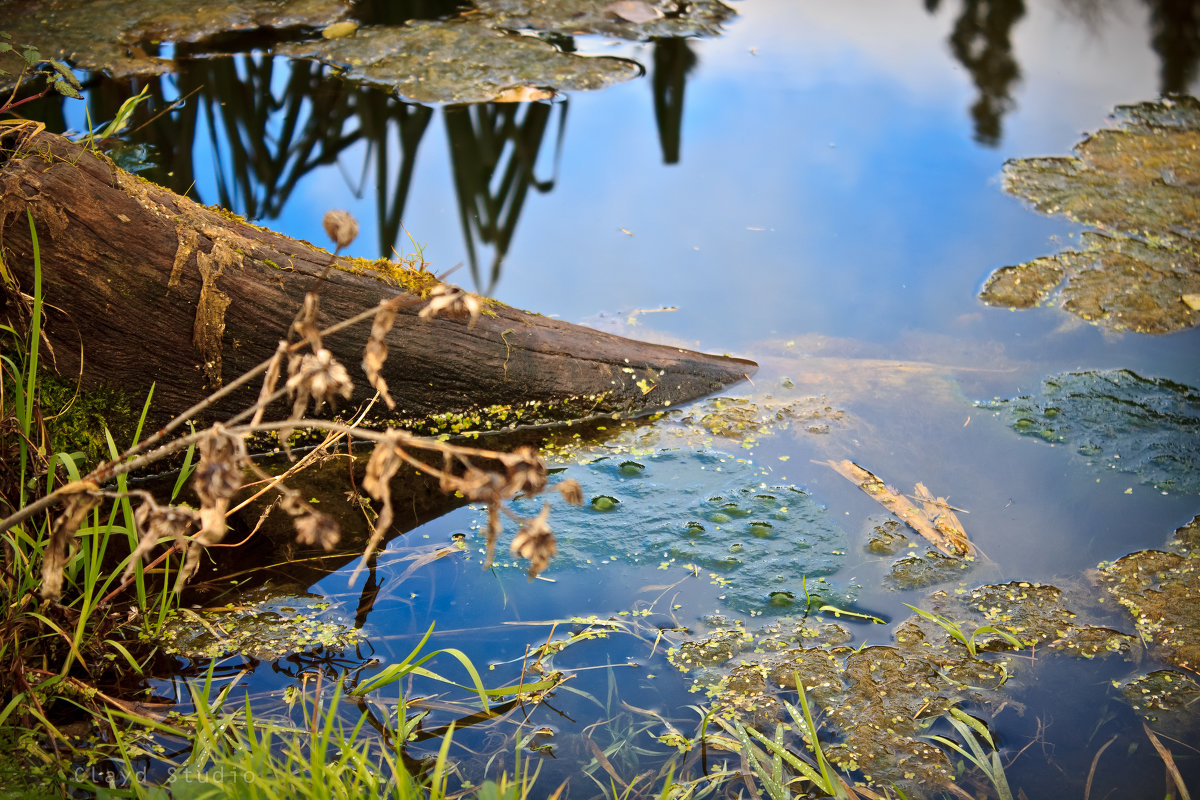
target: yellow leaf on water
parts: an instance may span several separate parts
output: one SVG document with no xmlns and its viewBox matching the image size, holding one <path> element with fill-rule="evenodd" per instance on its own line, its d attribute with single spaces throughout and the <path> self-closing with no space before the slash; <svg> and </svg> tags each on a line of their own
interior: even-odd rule
<svg viewBox="0 0 1200 800">
<path fill-rule="evenodd" d="M 342 21 L 333 23 L 325 27 L 322 31 L 322 36 L 326 39 L 337 39 L 346 37 L 351 35 L 358 29 L 358 24 L 353 21 Z"/>
<path fill-rule="evenodd" d="M 554 96 L 554 91 L 534 86 L 519 86 L 505 89 L 493 98 L 493 102 L 527 102 L 549 99 Z"/>
</svg>

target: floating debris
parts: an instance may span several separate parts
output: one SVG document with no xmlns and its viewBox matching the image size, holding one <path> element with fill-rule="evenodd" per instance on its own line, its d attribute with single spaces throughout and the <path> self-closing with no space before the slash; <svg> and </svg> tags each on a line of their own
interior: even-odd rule
<svg viewBox="0 0 1200 800">
<path fill-rule="evenodd" d="M 915 485 L 914 501 L 920 504 L 920 509 L 911 501 L 869 471 L 848 460 L 822 462 L 852 482 L 923 537 L 947 556 L 973 558 L 977 551 L 966 535 L 953 507 L 948 504 L 945 498 L 934 498 L 924 484 L 919 482 Z"/>
<path fill-rule="evenodd" d="M 1082 248 L 999 269 L 988 280 L 980 296 L 987 304 L 1023 308 L 1054 302 L 1082 318 L 1113 329 L 1162 334 L 1200 324 L 1200 311 L 1188 298 L 1200 293 L 1200 100 L 1184 96 L 1117 108 L 1114 117 L 1117 127 L 1100 130 L 1076 145 L 1074 157 L 1018 159 L 1005 164 L 1005 190 L 1033 203 L 1042 213 L 1060 215 L 1098 229 L 1084 234 Z"/>
<path fill-rule="evenodd" d="M 1100 568 L 1102 586 L 1133 616 L 1136 629 L 1152 653 L 1169 664 L 1195 672 L 1200 665 L 1200 568 L 1200 515 L 1178 530 L 1167 550 L 1144 550 L 1130 554 Z"/>
<path fill-rule="evenodd" d="M 351 5 L 343 0 L 298 0 L 292 3 L 275 0 L 246 0 L 236 3 L 208 3 L 191 0 L 51 0 L 47 2 L 6 5 L 4 28 L 17 42 L 35 45 L 43 55 L 64 59 L 81 69 L 102 70 L 115 77 L 166 73 L 175 68 L 169 60 L 149 56 L 142 47 L 157 42 L 196 42 L 228 32 L 303 27 L 323 28 L 344 21 Z"/>
<path fill-rule="evenodd" d="M 1200 390 L 1162 378 L 1144 378 L 1129 370 L 1068 372 L 1045 379 L 1040 394 L 976 404 L 996 411 L 1018 433 L 1069 446 L 1095 470 L 1126 472 L 1162 491 L 1200 493 Z"/>
</svg>

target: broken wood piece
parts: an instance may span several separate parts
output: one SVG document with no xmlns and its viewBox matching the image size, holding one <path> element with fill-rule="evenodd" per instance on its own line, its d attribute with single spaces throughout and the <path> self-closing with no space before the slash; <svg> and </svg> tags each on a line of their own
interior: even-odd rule
<svg viewBox="0 0 1200 800">
<path fill-rule="evenodd" d="M 831 460 L 824 463 L 852 482 L 946 555 L 958 557 L 974 557 L 978 552 L 968 538 L 961 523 L 943 498 L 934 498 L 923 483 L 917 483 L 915 489 L 916 499 L 923 505 L 919 509 L 903 495 L 869 471 L 849 460 L 835 461 Z"/>
</svg>

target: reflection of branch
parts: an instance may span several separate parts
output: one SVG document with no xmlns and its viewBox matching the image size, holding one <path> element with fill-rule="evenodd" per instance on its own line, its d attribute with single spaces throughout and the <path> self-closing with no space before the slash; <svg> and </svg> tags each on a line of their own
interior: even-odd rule
<svg viewBox="0 0 1200 800">
<path fill-rule="evenodd" d="M 254 219 L 273 218 L 280 213 L 298 182 L 317 166 L 334 163 L 341 152 L 361 137 L 359 130 L 344 134 L 345 123 L 354 116 L 358 93 L 340 82 L 328 81 L 325 68 L 312 62 L 291 61 L 283 88 L 275 89 L 277 60 L 259 56 L 242 56 L 226 59 L 208 59 L 186 62 L 180 77 L 181 90 L 203 84 L 197 103 L 207 111 L 220 203 Z"/>
<path fill-rule="evenodd" d="M 653 78 L 654 108 L 664 163 L 673 164 L 679 161 L 686 77 L 698 61 L 685 38 L 668 38 L 655 40 L 653 56 L 654 67 Z"/>
<path fill-rule="evenodd" d="M 553 107 L 544 103 L 516 104 L 490 103 L 446 108 L 445 117 L 458 202 L 470 269 L 477 289 L 486 295 L 493 291 L 500 275 L 502 261 L 508 250 L 527 192 L 531 186 L 543 193 L 553 188 L 556 176 L 539 182 L 535 175 L 537 160 Z M 475 239 L 496 248 L 486 286 L 481 279 Z M 568 104 L 560 102 L 559 127 L 555 145 L 554 170 L 556 174 Z"/>
<path fill-rule="evenodd" d="M 359 104 L 357 110 L 362 132 L 368 144 L 366 159 L 375 158 L 375 184 L 378 219 L 380 255 L 385 255 L 391 251 L 399 237 L 403 216 L 415 166 L 418 147 L 432 117 L 432 111 L 429 107 L 392 100 L 387 103 L 363 102 Z M 395 188 L 389 188 L 390 172 L 389 124 L 393 121 L 397 123 L 401 158 Z"/>
</svg>

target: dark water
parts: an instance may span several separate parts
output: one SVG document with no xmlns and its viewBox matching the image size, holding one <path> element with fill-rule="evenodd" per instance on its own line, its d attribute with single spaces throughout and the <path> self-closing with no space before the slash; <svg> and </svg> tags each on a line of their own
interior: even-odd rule
<svg viewBox="0 0 1200 800">
<path fill-rule="evenodd" d="M 1091 468 L 1069 448 L 1016 435 L 983 401 L 1037 392 L 1044 377 L 1078 369 L 1121 369 L 1200 386 L 1197 332 L 1152 336 L 1106 332 L 1054 308 L 1014 311 L 984 306 L 975 296 L 992 269 L 1058 251 L 1081 229 L 1067 221 L 1040 217 L 1001 190 L 1000 171 L 1007 158 L 1064 154 L 1117 105 L 1200 89 L 1198 13 L 1190 2 L 818 2 L 743 0 L 721 37 L 622 44 L 579 36 L 578 50 L 631 57 L 647 68 L 643 79 L 540 104 L 425 107 L 329 79 L 326 68 L 250 54 L 190 61 L 180 45 L 180 72 L 153 84 L 169 100 L 201 87 L 180 112 L 140 132 L 153 149 L 146 176 L 294 236 L 324 243 L 320 217 L 330 208 L 349 208 L 363 228 L 350 254 L 374 257 L 419 246 L 436 271 L 464 263 L 454 280 L 513 305 L 625 333 L 756 359 L 763 371 L 735 393 L 754 398 L 821 396 L 848 419 L 821 435 L 790 428 L 742 446 L 741 437 L 686 443 L 752 461 L 764 485 L 802 488 L 841 543 L 813 563 L 830 596 L 892 621 L 929 592 L 881 589 L 890 560 L 864 551 L 865 536 L 883 512 L 820 460 L 850 458 L 899 485 L 921 481 L 962 509 L 967 531 L 986 556 L 971 572 L 933 589 L 1011 580 L 1074 582 L 1088 569 L 1137 549 L 1159 547 L 1200 509 L 1195 493 L 1163 492 L 1124 472 Z M 456 510 L 396 539 L 379 559 L 368 605 L 343 569 L 314 586 L 348 621 L 360 606 L 370 653 L 385 663 L 404 656 L 434 621 L 432 646 L 462 648 L 496 685 L 520 676 L 522 655 L 551 636 L 552 620 L 591 615 L 631 624 L 634 610 L 651 609 L 653 623 L 692 626 L 705 614 L 747 615 L 723 587 L 685 570 L 686 557 L 645 552 L 640 530 L 676 497 L 622 504 L 618 521 L 600 525 L 555 509 L 566 556 L 542 580 L 529 582 L 515 564 L 481 571 L 475 509 Z M 671 751 L 653 740 L 666 726 L 625 707 L 656 710 L 690 735 L 697 717 L 683 706 L 704 701 L 665 660 L 650 621 L 605 639 L 571 645 L 553 664 L 560 669 L 583 668 L 529 723 L 554 728 L 555 754 L 541 756 L 545 791 L 572 777 L 571 796 L 588 796 L 597 786 L 577 773 L 592 758 L 582 734 L 601 744 L 623 734 L 660 756 L 618 751 L 613 766 L 637 775 Z M 1042 675 L 1024 716 L 1002 716 L 993 727 L 1010 756 L 1040 735 L 1044 740 L 1010 767 L 1010 783 L 1034 798 L 1078 794 L 1106 718 L 1133 720 L 1109 685 L 1123 670 L 1069 662 Z M 1098 774 L 1120 797 L 1163 796 L 1161 764 L 1144 741 L 1125 776 Z M 483 725 L 460 741 L 476 752 L 511 751 L 523 732 Z M 466 532 L 468 549 L 404 576 L 412 553 Z M 109 81 L 91 93 L 93 118 L 108 117 L 129 89 Z M 622 490 L 616 479 L 573 465 L 589 497 Z M 266 698 L 291 679 L 263 666 L 248 683 Z M 890 642 L 890 626 L 853 624 L 854 644 Z M 82 127 L 80 106 L 66 104 L 66 124 Z M 1195 780 L 1194 750 L 1175 749 Z M 1130 726 L 1112 753 L 1135 749 Z"/>
</svg>

